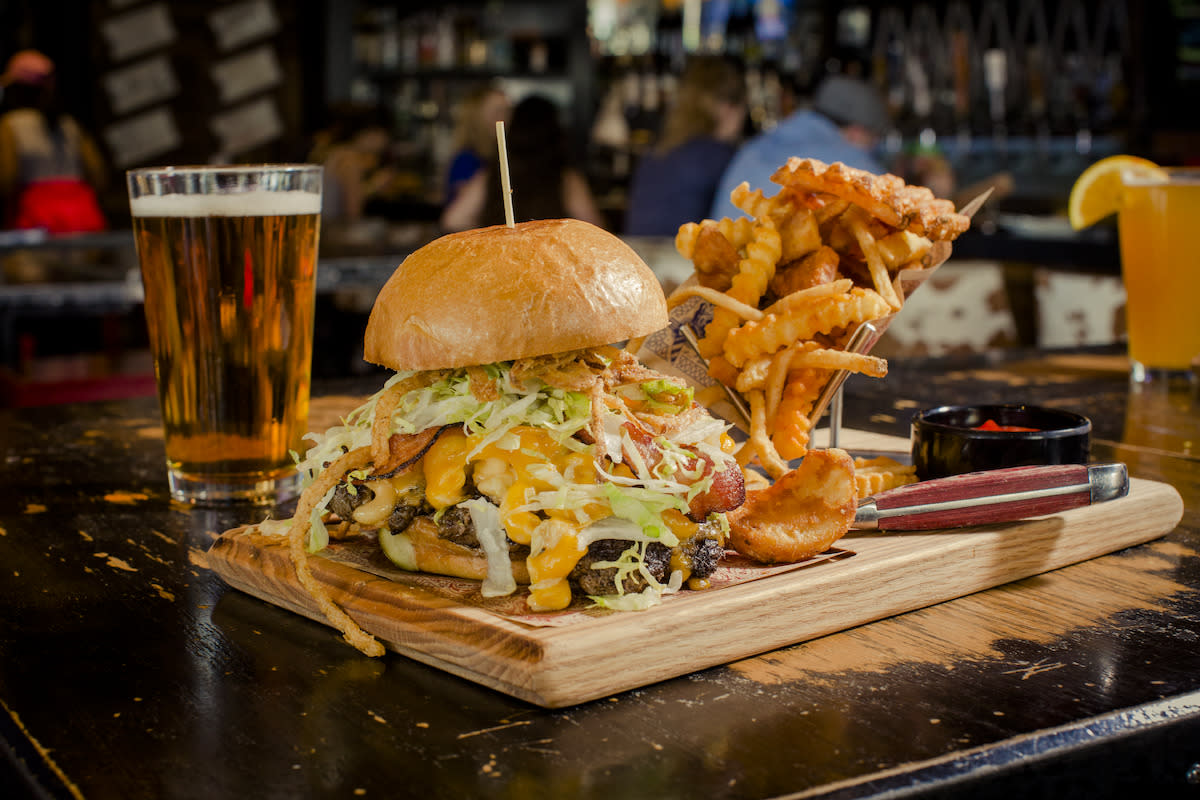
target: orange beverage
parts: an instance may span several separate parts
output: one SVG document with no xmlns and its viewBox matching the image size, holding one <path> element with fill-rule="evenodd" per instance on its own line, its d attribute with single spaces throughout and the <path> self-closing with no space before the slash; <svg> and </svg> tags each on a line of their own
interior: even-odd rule
<svg viewBox="0 0 1200 800">
<path fill-rule="evenodd" d="M 1134 362 L 1135 376 L 1146 370 L 1186 371 L 1200 361 L 1200 236 L 1200 170 L 1168 168 L 1156 174 L 1123 171 L 1123 201 L 1118 217 L 1123 277 L 1127 297 L 1126 310 L 1130 357 Z"/>
<path fill-rule="evenodd" d="M 175 500 L 214 505 L 233 501 L 280 502 L 297 494 L 298 475 L 290 452 L 300 452 L 307 425 L 320 205 L 320 167 L 291 167 L 316 173 L 308 191 L 279 180 L 262 185 L 257 178 L 272 167 L 232 168 L 157 171 L 169 183 L 156 185 L 144 169 L 130 174 L 133 226 L 145 291 L 145 310 L 159 389 L 170 489 Z M 239 175 L 225 183 L 215 178 L 218 173 Z M 200 176 L 181 181 L 181 174 L 189 171 Z"/>
</svg>

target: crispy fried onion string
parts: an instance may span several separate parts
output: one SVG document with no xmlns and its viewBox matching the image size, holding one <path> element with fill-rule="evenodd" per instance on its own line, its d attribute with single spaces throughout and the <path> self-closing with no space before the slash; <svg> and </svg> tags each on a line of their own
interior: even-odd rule
<svg viewBox="0 0 1200 800">
<path fill-rule="evenodd" d="M 605 396 L 619 386 L 670 377 L 642 365 L 630 351 L 612 347 L 601 347 L 524 359 L 514 362 L 510 374 L 513 380 L 522 381 L 535 378 L 554 388 L 585 393 L 589 397 L 590 407 L 589 435 L 595 446 L 594 459 L 599 464 L 608 454 L 603 433 L 603 420 L 607 405 Z"/>
<path fill-rule="evenodd" d="M 371 448 L 372 460 L 377 464 L 386 464 L 390 456 L 390 442 L 392 417 L 404 396 L 411 391 L 431 385 L 444 373 L 439 371 L 417 373 L 395 383 L 382 393 L 376 402 L 371 433 Z"/>
<path fill-rule="evenodd" d="M 363 629 L 339 606 L 330 598 L 328 593 L 313 576 L 309 565 L 306 543 L 310 530 L 310 519 L 314 509 L 327 492 L 343 480 L 346 473 L 366 467 L 371 461 L 371 447 L 364 446 L 346 453 L 333 461 L 301 494 L 288 533 L 289 549 L 299 583 L 315 601 L 321 613 L 340 631 L 347 642 L 368 656 L 379 656 L 385 653 L 383 645 Z"/>
<path fill-rule="evenodd" d="M 500 397 L 500 392 L 494 380 L 490 378 L 485 368 L 481 366 L 468 366 L 466 370 L 469 378 L 469 387 L 474 398 L 482 402 L 494 401 Z"/>
</svg>

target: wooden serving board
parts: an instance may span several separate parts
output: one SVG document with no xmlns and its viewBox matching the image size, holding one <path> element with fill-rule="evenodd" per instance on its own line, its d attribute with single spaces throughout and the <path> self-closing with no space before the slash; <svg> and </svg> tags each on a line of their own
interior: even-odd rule
<svg viewBox="0 0 1200 800">
<path fill-rule="evenodd" d="M 576 704 L 800 642 L 1014 581 L 1158 538 L 1173 529 L 1183 515 L 1182 499 L 1171 485 L 1133 478 L 1128 497 L 1032 520 L 953 530 L 898 534 L 851 531 L 837 546 L 852 552 L 807 567 L 700 592 L 682 591 L 647 611 L 577 613 L 564 625 L 527 624 L 518 618 L 422 585 L 396 581 L 317 555 L 309 560 L 314 575 L 362 627 L 398 653 L 541 706 L 559 707 Z M 209 566 L 233 587 L 316 620 L 325 621 L 295 577 L 287 548 L 277 537 L 232 532 L 219 537 L 208 553 Z M 842 447 L 903 452 L 907 441 L 844 430 Z"/>
</svg>

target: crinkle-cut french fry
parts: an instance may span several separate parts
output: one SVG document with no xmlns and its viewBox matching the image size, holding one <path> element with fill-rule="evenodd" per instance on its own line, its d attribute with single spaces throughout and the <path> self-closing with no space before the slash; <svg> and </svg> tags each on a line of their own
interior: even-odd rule
<svg viewBox="0 0 1200 800">
<path fill-rule="evenodd" d="M 819 348 L 819 343 L 814 342 L 798 342 L 771 355 L 758 356 L 743 365 L 738 374 L 735 385 L 738 391 L 745 393 L 754 390 L 764 390 L 773 374 L 776 375 L 782 391 L 782 382 L 786 377 L 792 355 L 799 351 L 811 351 Z M 773 406 L 768 397 L 767 409 L 769 417 L 773 410 Z"/>
<path fill-rule="evenodd" d="M 755 390 L 764 390 L 767 400 L 766 406 L 768 419 L 773 418 L 789 369 L 816 369 L 830 371 L 843 370 L 875 377 L 885 377 L 887 373 L 887 360 L 878 357 L 829 348 L 822 348 L 814 341 L 796 343 L 769 356 L 759 356 L 746 363 L 737 375 L 735 387 L 739 392 L 745 393 Z"/>
<path fill-rule="evenodd" d="M 799 197 L 784 188 L 768 198 L 761 189 L 750 190 L 749 183 L 744 181 L 731 191 L 730 200 L 732 204 L 751 218 L 759 220 L 771 219 L 782 233 L 786 222 L 798 213 L 807 211 Z"/>
<path fill-rule="evenodd" d="M 916 474 L 906 473 L 855 473 L 857 493 L 860 498 L 878 494 L 895 488 L 917 482 Z"/>
<path fill-rule="evenodd" d="M 737 273 L 740 256 L 738 250 L 726 237 L 715 223 L 702 226 L 695 241 L 692 259 L 697 281 L 702 286 L 722 292 L 727 291 L 731 286 L 733 276 Z"/>
<path fill-rule="evenodd" d="M 886 455 L 869 459 L 855 458 L 855 478 L 858 497 L 864 497 L 916 482 L 915 466 L 902 464 Z"/>
<path fill-rule="evenodd" d="M 741 249 L 753 238 L 755 220 L 746 217 L 730 218 L 726 217 L 719 220 L 706 219 L 698 223 L 694 222 L 685 223 L 678 230 L 675 239 L 676 250 L 686 259 L 693 259 L 696 242 L 703 226 L 716 226 L 717 230 L 737 249 Z"/>
<path fill-rule="evenodd" d="M 844 370 L 879 378 L 885 377 L 887 373 L 887 360 L 866 354 L 828 348 L 819 348 L 797 353 L 790 365 L 797 368 L 803 367 L 833 370 Z"/>
<path fill-rule="evenodd" d="M 762 320 L 748 322 L 731 332 L 725 340 L 724 353 L 729 362 L 739 368 L 756 356 L 773 353 L 794 342 L 808 340 L 819 334 L 827 334 L 837 329 L 845 329 L 864 321 L 877 319 L 891 313 L 892 309 L 878 293 L 870 289 L 855 287 L 849 293 L 823 297 L 814 302 L 780 315 L 768 313 Z"/>
<path fill-rule="evenodd" d="M 705 220 L 701 222 L 689 222 L 680 226 L 675 237 L 675 246 L 678 253 L 685 258 L 691 260 L 694 255 L 696 242 L 702 227 L 707 224 L 715 224 L 714 220 Z"/>
<path fill-rule="evenodd" d="M 708 373 L 711 377 L 721 383 L 731 387 L 735 386 L 739 371 L 722 356 L 718 355 L 710 359 Z"/>
<path fill-rule="evenodd" d="M 828 376 L 828 372 L 819 370 L 795 370 L 790 373 L 776 414 L 772 440 L 776 450 L 781 457 L 790 460 L 803 457 L 807 449 L 812 422 L 808 416 Z"/>
<path fill-rule="evenodd" d="M 773 216 L 778 210 L 778 203 L 771 198 L 765 197 L 761 189 L 751 190 L 748 182 L 744 181 L 734 187 L 730 194 L 730 202 L 736 207 L 751 218 L 762 219 Z"/>
<path fill-rule="evenodd" d="M 822 284 L 786 295 L 767 307 L 764 314 L 783 314 L 821 298 L 836 294 L 848 293 L 853 286 L 853 281 L 848 278 L 841 278 L 828 283 Z"/>
<path fill-rule="evenodd" d="M 746 245 L 745 254 L 739 264 L 739 272 L 733 279 L 733 284 L 727 293 L 743 304 L 756 306 L 764 293 L 772 276 L 780 255 L 780 238 L 771 220 L 762 220 L 755 225 L 755 238 Z M 713 319 L 706 328 L 704 337 L 698 342 L 701 355 L 710 359 L 721 353 L 726 337 L 740 322 L 736 314 L 723 308 L 719 308 L 714 311 Z"/>
<path fill-rule="evenodd" d="M 730 218 L 726 217 L 716 222 L 717 228 L 736 249 L 743 249 L 755 236 L 755 220 L 747 217 Z"/>
</svg>

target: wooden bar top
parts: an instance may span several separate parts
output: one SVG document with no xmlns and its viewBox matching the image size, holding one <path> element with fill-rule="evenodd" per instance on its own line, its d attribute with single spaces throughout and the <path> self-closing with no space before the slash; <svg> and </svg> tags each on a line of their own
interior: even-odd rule
<svg viewBox="0 0 1200 800">
<path fill-rule="evenodd" d="M 0 751 L 0 797 L 687 797 L 1107 797 L 1150 786 L 1188 790 L 1200 767 L 1200 422 L 1197 394 L 1130 390 L 1124 359 L 1106 350 L 893 360 L 888 378 L 848 380 L 845 425 L 906 438 L 911 415 L 921 407 L 962 402 L 1025 402 L 1069 408 L 1093 419 L 1091 461 L 1123 461 L 1133 477 L 1171 485 L 1183 499 L 1183 519 L 1167 536 L 1098 558 L 766 653 L 566 708 L 542 708 L 397 654 L 367 659 L 321 624 L 231 589 L 209 569 L 204 556 L 217 533 L 263 517 L 263 511 L 191 510 L 168 503 L 158 409 L 152 399 L 0 411 Z M 336 418 L 381 384 L 376 378 L 320 386 L 312 428 Z"/>
</svg>

